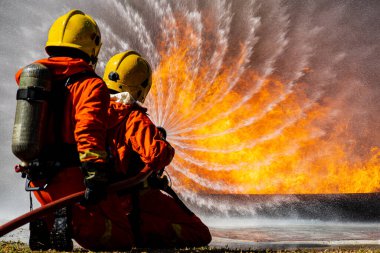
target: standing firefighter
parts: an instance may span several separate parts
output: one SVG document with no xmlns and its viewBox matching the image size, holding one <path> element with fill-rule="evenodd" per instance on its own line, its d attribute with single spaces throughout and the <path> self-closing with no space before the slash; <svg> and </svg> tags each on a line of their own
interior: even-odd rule
<svg viewBox="0 0 380 253">
<path fill-rule="evenodd" d="M 117 206 L 117 212 L 106 212 L 109 220 L 109 228 L 108 241 L 97 240 L 97 244 L 93 249 L 118 250 L 128 246 L 151 247 L 168 247 L 201 246 L 207 245 L 212 240 L 208 229 L 197 216 L 192 213 L 179 199 L 160 175 L 173 158 L 174 150 L 164 137 L 167 133 L 162 133 L 152 122 L 147 115 L 147 110 L 141 106 L 150 90 L 152 81 L 152 70 L 147 61 L 134 51 L 126 51 L 112 57 L 107 64 L 103 78 L 111 92 L 111 102 L 109 112 L 108 138 L 110 143 L 111 153 L 114 158 L 116 171 L 113 180 L 118 180 L 131 177 L 146 169 L 153 171 L 149 179 L 142 185 L 128 192 L 118 195 Z M 130 242 L 126 242 L 125 238 L 133 238 Z M 127 228 L 121 233 L 122 227 Z M 166 191 L 170 196 L 161 190 Z"/>
<path fill-rule="evenodd" d="M 107 111 L 109 104 L 109 92 L 103 80 L 96 75 L 94 70 L 101 45 L 101 37 L 99 29 L 93 18 L 78 10 L 72 10 L 57 19 L 51 26 L 45 48 L 49 58 L 39 60 L 18 71 L 16 75 L 18 86 L 16 116 L 12 144 L 13 153 L 23 162 L 16 169 L 27 177 L 27 190 L 33 190 L 36 198 L 43 205 L 66 196 L 70 194 L 85 190 L 85 198 L 87 203 L 93 203 L 102 197 L 107 180 L 106 151 L 106 124 L 108 116 Z M 61 250 L 71 250 L 73 246 L 71 238 L 75 235 L 75 231 L 71 227 L 71 217 L 76 217 L 75 213 L 83 207 L 78 204 L 71 208 L 65 207 L 48 216 L 30 223 L 30 236 L 29 245 L 32 250 L 42 250 L 50 248 Z"/>
</svg>

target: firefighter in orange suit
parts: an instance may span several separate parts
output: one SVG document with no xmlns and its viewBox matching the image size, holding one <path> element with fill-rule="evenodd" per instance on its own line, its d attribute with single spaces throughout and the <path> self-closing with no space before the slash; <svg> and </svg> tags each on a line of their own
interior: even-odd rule
<svg viewBox="0 0 380 253">
<path fill-rule="evenodd" d="M 121 250 L 129 246 L 148 247 L 170 247 L 203 246 L 208 244 L 211 240 L 210 232 L 200 219 L 189 210 L 177 199 L 162 192 L 159 186 L 161 182 L 159 176 L 174 157 L 174 149 L 162 136 L 159 130 L 152 122 L 147 115 L 147 110 L 141 106 L 150 90 L 152 81 L 152 71 L 147 61 L 134 51 L 126 51 L 112 57 L 107 64 L 103 78 L 111 92 L 111 101 L 109 111 L 109 128 L 107 133 L 113 158 L 115 164 L 114 181 L 124 178 L 129 178 L 135 175 L 144 168 L 148 168 L 154 172 L 149 179 L 142 185 L 130 191 L 112 197 L 115 201 L 112 208 L 102 208 L 108 222 L 108 227 L 102 227 L 105 231 L 90 249 L 101 250 Z"/>
<path fill-rule="evenodd" d="M 108 116 L 107 110 L 109 106 L 109 91 L 103 80 L 96 75 L 94 70 L 101 45 L 101 36 L 98 26 L 92 17 L 78 10 L 72 10 L 57 19 L 50 28 L 45 48 L 49 58 L 36 61 L 46 66 L 51 71 L 53 89 L 60 89 L 59 95 L 52 99 L 54 115 L 53 124 L 49 127 L 47 146 L 38 161 L 38 166 L 32 169 L 24 168 L 24 172 L 31 181 L 30 186 L 39 187 L 48 182 L 46 189 L 33 192 L 35 196 L 42 205 L 79 191 L 85 190 L 85 198 L 88 203 L 94 203 L 104 196 L 104 190 L 108 180 L 108 168 L 106 164 L 107 155 L 106 148 L 106 124 Z M 55 217 L 46 217 L 42 220 L 38 220 L 30 224 L 31 233 L 29 242 L 31 249 L 36 250 L 52 248 L 60 250 L 71 250 L 73 246 L 71 238 L 76 236 L 74 231 L 70 228 L 70 216 L 75 223 L 75 211 L 85 208 L 77 204 L 72 210 L 66 207 L 59 210 L 55 213 Z M 18 83 L 22 69 L 15 75 Z"/>
</svg>

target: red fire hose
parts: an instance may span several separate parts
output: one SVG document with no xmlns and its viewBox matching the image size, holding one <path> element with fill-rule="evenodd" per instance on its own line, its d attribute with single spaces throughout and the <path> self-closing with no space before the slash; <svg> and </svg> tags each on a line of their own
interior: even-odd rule
<svg viewBox="0 0 380 253">
<path fill-rule="evenodd" d="M 39 217 L 65 206 L 76 203 L 83 199 L 84 191 L 81 191 L 52 202 L 26 213 L 21 216 L 14 219 L 0 226 L 0 237 L 22 226 Z M 139 174 L 134 177 L 118 182 L 113 184 L 108 187 L 107 192 L 110 193 L 118 191 L 124 189 L 130 188 L 142 182 L 148 178 L 152 172 L 151 168 L 145 167 Z"/>
</svg>

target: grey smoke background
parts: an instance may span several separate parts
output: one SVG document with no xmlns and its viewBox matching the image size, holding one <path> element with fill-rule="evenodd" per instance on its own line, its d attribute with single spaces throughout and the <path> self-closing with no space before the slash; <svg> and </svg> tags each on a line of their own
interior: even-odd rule
<svg viewBox="0 0 380 253">
<path fill-rule="evenodd" d="M 92 15 L 97 21 L 102 31 L 103 45 L 97 70 L 101 76 L 106 60 L 115 53 L 132 48 L 141 52 L 156 66 L 159 60 L 152 47 L 162 36 L 158 21 L 166 16 L 165 7 L 169 6 L 174 10 L 183 12 L 190 11 L 199 11 L 202 20 L 208 17 L 211 21 L 208 26 L 217 28 L 217 21 L 221 12 L 218 8 L 226 3 L 231 5 L 231 22 L 227 44 L 228 52 L 225 57 L 225 63 L 237 53 L 235 45 L 245 39 L 253 28 L 247 20 L 254 15 L 260 21 L 256 28 L 256 37 L 252 38 L 253 52 L 249 60 L 249 67 L 257 69 L 263 75 L 270 65 L 274 73 L 285 80 L 294 79 L 310 84 L 304 89 L 311 97 L 316 96 L 319 103 L 336 107 L 338 116 L 325 121 L 323 126 L 327 131 L 337 120 L 348 119 L 347 132 L 353 133 L 347 142 L 353 142 L 359 156 L 367 154 L 369 147 L 380 146 L 380 68 L 380 2 L 376 0 L 358 1 L 337 0 L 299 1 L 247 1 L 243 0 L 225 1 L 142 1 L 92 0 L 80 1 L 45 1 L 36 0 L 22 1 L 2 0 L 0 4 L 0 68 L 1 72 L 0 101 L 0 218 L 11 218 L 28 210 L 28 195 L 24 191 L 24 181 L 13 170 L 14 165 L 18 162 L 11 152 L 11 137 L 16 102 L 15 97 L 17 88 L 14 79 L 14 75 L 18 69 L 39 58 L 45 57 L 44 45 L 49 27 L 55 19 L 70 9 L 78 8 Z M 205 51 L 201 63 L 208 64 L 213 51 Z M 202 35 L 204 39 L 216 36 L 216 32 L 208 31 Z M 311 68 L 310 72 L 302 73 L 302 68 Z M 229 17 L 222 17 L 225 21 Z"/>
</svg>

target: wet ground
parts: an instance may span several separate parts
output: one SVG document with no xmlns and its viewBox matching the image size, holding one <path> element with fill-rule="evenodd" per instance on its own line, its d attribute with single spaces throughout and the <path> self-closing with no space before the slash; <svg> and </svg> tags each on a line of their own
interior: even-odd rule
<svg viewBox="0 0 380 253">
<path fill-rule="evenodd" d="M 380 223 L 358 223 L 326 222 L 307 220 L 268 220 L 246 219 L 224 219 L 224 221 L 217 219 L 211 219 L 207 221 L 213 236 L 212 246 L 223 247 L 227 246 L 231 248 L 248 249 L 248 248 L 255 249 L 284 249 L 317 248 L 340 247 L 348 248 L 363 247 L 380 248 Z"/>
<path fill-rule="evenodd" d="M 210 245 L 216 247 L 228 247 L 232 249 L 292 249 L 337 247 L 344 248 L 361 248 L 366 247 L 380 249 L 380 223 L 357 223 L 327 222 L 308 220 L 271 220 L 226 218 L 206 218 L 205 221 L 209 227 L 213 236 L 213 240 Z M 4 241 L 19 241 L 27 243 L 29 234 L 27 225 L 19 229 L 6 235 L 0 239 Z"/>
</svg>

